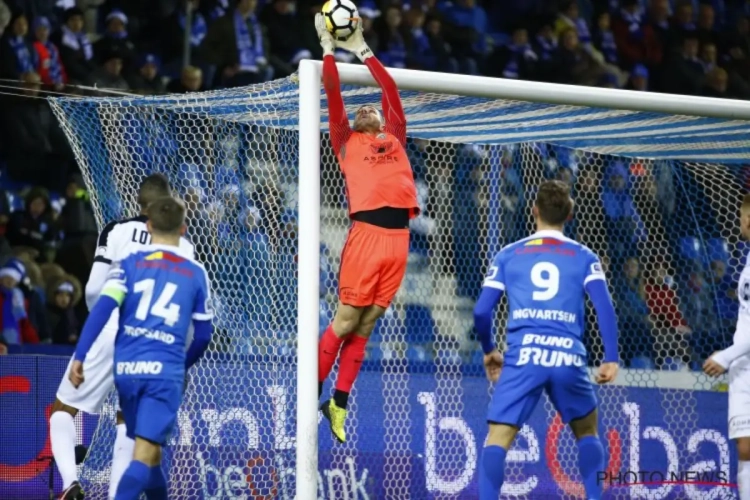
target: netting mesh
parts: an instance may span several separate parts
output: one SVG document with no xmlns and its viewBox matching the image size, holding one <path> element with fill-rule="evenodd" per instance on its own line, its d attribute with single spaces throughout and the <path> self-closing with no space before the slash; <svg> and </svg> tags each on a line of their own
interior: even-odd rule
<svg viewBox="0 0 750 500">
<path fill-rule="evenodd" d="M 450 141 L 410 137 L 408 146 L 423 215 L 413 221 L 408 273 L 395 302 L 372 335 L 363 372 L 349 400 L 348 443 L 337 446 L 321 426 L 319 498 L 477 498 L 476 469 L 484 435 L 488 385 L 483 377 L 480 352 L 472 332 L 472 309 L 489 258 L 503 246 L 534 231 L 530 208 L 539 181 L 556 177 L 572 183 L 577 213 L 566 232 L 601 255 L 619 314 L 622 356 L 628 370 L 625 384 L 600 389 L 602 431 L 612 470 L 639 470 L 639 443 L 659 438 L 652 429 L 664 429 L 679 452 L 676 467 L 683 471 L 710 452 L 689 443 L 699 424 L 698 391 L 712 388 L 712 383 L 691 370 L 709 353 L 729 343 L 738 306 L 732 292 L 745 250 L 735 229 L 736 208 L 745 184 L 743 168 L 729 164 L 699 164 L 673 160 L 636 160 L 541 142 L 483 144 L 482 139 L 506 130 L 502 124 L 476 135 L 477 119 L 451 127 L 455 113 L 515 109 L 553 119 L 542 105 L 408 92 L 407 118 L 424 108 L 443 110 L 439 124 L 420 114 L 421 130 L 442 130 Z M 81 165 L 100 224 L 136 213 L 136 190 L 141 177 L 155 171 L 167 174 L 187 203 L 189 236 L 211 277 L 216 303 L 216 341 L 193 372 L 179 419 L 179 429 L 166 455 L 173 498 L 231 498 L 243 492 L 253 498 L 294 498 L 296 362 L 296 233 L 298 145 L 296 84 L 289 79 L 248 88 L 180 97 L 53 100 L 53 106 Z M 509 454 L 504 493 L 536 498 L 575 498 L 582 494 L 575 442 L 545 399 Z M 321 166 L 322 203 L 320 331 L 331 321 L 336 301 L 338 260 L 348 229 L 343 179 L 324 133 Z M 88 498 L 105 498 L 114 432 L 111 406 L 99 426 L 82 474 Z M 379 94 L 368 88 L 346 87 L 345 101 L 350 112 L 364 103 L 379 105 Z M 612 490 L 613 498 L 664 498 L 670 491 L 642 486 Z M 586 341 L 595 363 L 603 355 L 593 311 L 588 307 Z M 660 420 L 646 428 L 638 419 L 645 399 Z M 550 471 L 546 479 L 530 474 L 525 464 L 546 460 Z M 558 107 L 555 116 L 569 122 L 576 108 Z M 505 305 L 497 316 L 497 332 L 503 332 Z M 544 122 L 551 141 L 562 132 Z M 647 399 L 632 391 L 653 388 Z M 474 127 L 463 143 L 460 131 Z M 649 125 L 671 122 L 663 117 Z"/>
</svg>

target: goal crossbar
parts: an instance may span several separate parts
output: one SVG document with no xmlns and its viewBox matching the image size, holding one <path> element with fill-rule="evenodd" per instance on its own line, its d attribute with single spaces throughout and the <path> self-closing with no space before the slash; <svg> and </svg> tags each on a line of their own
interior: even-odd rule
<svg viewBox="0 0 750 500">
<path fill-rule="evenodd" d="M 319 289 L 321 210 L 320 204 L 321 130 L 321 87 L 322 65 L 320 61 L 303 60 L 299 66 L 299 211 L 298 323 L 297 406 L 296 491 L 298 500 L 314 500 L 318 498 L 318 421 L 317 353 L 319 318 Z M 400 90 L 483 98 L 512 100 L 561 105 L 732 120 L 750 120 L 750 102 L 731 100 L 555 84 L 398 69 L 389 69 Z M 338 64 L 341 83 L 369 87 L 377 86 L 368 69 L 363 65 Z"/>
</svg>

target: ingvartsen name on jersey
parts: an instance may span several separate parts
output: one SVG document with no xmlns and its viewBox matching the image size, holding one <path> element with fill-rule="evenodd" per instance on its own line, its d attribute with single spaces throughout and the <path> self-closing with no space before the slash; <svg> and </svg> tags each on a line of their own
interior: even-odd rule
<svg viewBox="0 0 750 500">
<path fill-rule="evenodd" d="M 513 319 L 534 319 L 541 320 L 560 321 L 568 323 L 576 323 L 576 314 L 558 310 L 548 310 L 523 308 L 525 309 L 517 309 L 512 312 Z"/>
</svg>

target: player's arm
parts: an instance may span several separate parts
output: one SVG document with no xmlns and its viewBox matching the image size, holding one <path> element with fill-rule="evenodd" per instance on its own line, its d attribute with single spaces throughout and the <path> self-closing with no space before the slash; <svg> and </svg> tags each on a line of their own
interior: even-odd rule
<svg viewBox="0 0 750 500">
<path fill-rule="evenodd" d="M 76 361 L 83 362 L 89 351 L 108 321 L 113 311 L 121 305 L 127 292 L 125 274 L 118 262 L 111 266 L 108 277 L 99 297 L 89 315 L 81 333 L 76 349 L 74 357 Z"/>
<path fill-rule="evenodd" d="M 201 268 L 203 272 L 199 282 L 192 314 L 192 319 L 194 327 L 194 333 L 193 340 L 186 354 L 186 368 L 189 368 L 196 363 L 205 352 L 211 340 L 213 331 L 212 321 L 213 317 L 213 311 L 211 305 L 211 297 L 208 278 L 204 268 Z"/>
<path fill-rule="evenodd" d="M 504 276 L 501 259 L 501 254 L 498 254 L 491 265 L 487 274 L 484 280 L 481 292 L 474 309 L 474 324 L 475 332 L 485 355 L 489 354 L 495 350 L 496 348 L 492 334 L 492 327 L 494 311 L 501 299 L 505 289 Z"/>
<path fill-rule="evenodd" d="M 334 56 L 335 42 L 325 26 L 325 21 L 322 14 L 317 14 L 315 24 L 323 51 L 323 82 L 328 104 L 330 136 L 334 152 L 337 156 L 352 133 L 341 92 L 340 79 Z"/>
<path fill-rule="evenodd" d="M 743 356 L 750 354 L 750 339 L 744 338 L 739 342 L 735 342 L 729 347 L 713 354 L 710 359 L 721 366 L 725 370 L 727 370 L 733 361 Z"/>
<path fill-rule="evenodd" d="M 99 296 L 107 279 L 110 268 L 112 264 L 112 259 L 114 248 L 110 239 L 112 231 L 116 225 L 116 221 L 106 225 L 99 236 L 97 244 L 97 248 L 89 278 L 85 287 L 85 298 L 88 309 L 91 311 Z"/>
<path fill-rule="evenodd" d="M 381 89 L 382 93 L 382 107 L 385 123 L 385 130 L 396 137 L 403 146 L 406 146 L 406 119 L 397 85 L 387 70 L 368 48 L 366 56 L 362 59 Z"/>
<path fill-rule="evenodd" d="M 596 259 L 589 266 L 587 275 L 584 281 L 584 287 L 595 309 L 601 337 L 604 347 L 604 358 L 603 363 L 619 363 L 618 340 L 618 332 L 617 319 L 613 303 L 600 262 Z"/>
</svg>

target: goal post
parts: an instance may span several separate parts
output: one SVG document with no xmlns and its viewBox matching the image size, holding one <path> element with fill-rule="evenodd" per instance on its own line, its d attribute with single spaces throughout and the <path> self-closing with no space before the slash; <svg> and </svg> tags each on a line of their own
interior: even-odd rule
<svg viewBox="0 0 750 500">
<path fill-rule="evenodd" d="M 215 341 L 193 370 L 175 434 L 164 457 L 174 498 L 224 498 L 236 495 L 268 499 L 475 498 L 489 388 L 482 371 L 480 350 L 472 334 L 472 309 L 489 256 L 503 245 L 533 232 L 530 208 L 538 183 L 557 177 L 572 183 L 577 215 L 565 231 L 602 256 L 619 311 L 640 310 L 621 327 L 629 364 L 613 386 L 598 389 L 602 432 L 612 471 L 728 468 L 734 452 L 726 443 L 726 398 L 694 367 L 712 341 L 699 326 L 721 322 L 723 340 L 728 319 L 707 311 L 724 284 L 693 290 L 690 273 L 707 275 L 713 262 L 725 264 L 728 276 L 738 269 L 746 251 L 736 232 L 735 207 L 745 189 L 742 164 L 750 162 L 750 103 L 394 69 L 389 69 L 401 91 L 408 123 L 408 150 L 417 181 L 422 215 L 412 222 L 409 268 L 400 293 L 373 333 L 362 372 L 349 400 L 348 443 L 338 446 L 318 421 L 317 348 L 319 333 L 331 321 L 336 302 L 338 260 L 349 227 L 343 179 L 331 149 L 320 61 L 303 61 L 294 76 L 248 87 L 182 95 L 104 98 L 56 98 L 49 100 L 81 166 L 99 224 L 135 214 L 138 181 L 149 172 L 165 173 L 188 205 L 188 233 L 210 276 L 216 302 Z M 574 498 L 582 492 L 575 459 L 576 445 L 545 398 L 509 453 L 505 494 L 535 498 Z M 112 406 L 104 411 L 81 476 L 88 498 L 104 498 L 114 435 Z M 365 66 L 338 64 L 348 113 L 365 103 L 380 107 L 380 93 Z M 676 306 L 650 327 L 643 324 L 644 291 L 622 278 L 629 272 L 644 280 L 649 293 L 671 294 Z M 615 491 L 614 498 L 666 498 L 678 492 L 697 499 L 700 486 L 631 486 Z M 603 353 L 591 307 L 586 307 L 586 342 L 595 362 Z M 502 303 L 494 324 L 501 342 L 507 309 Z M 696 331 L 682 334 L 677 310 Z M 715 486 L 714 496 L 727 497 L 725 486 Z"/>
</svg>

